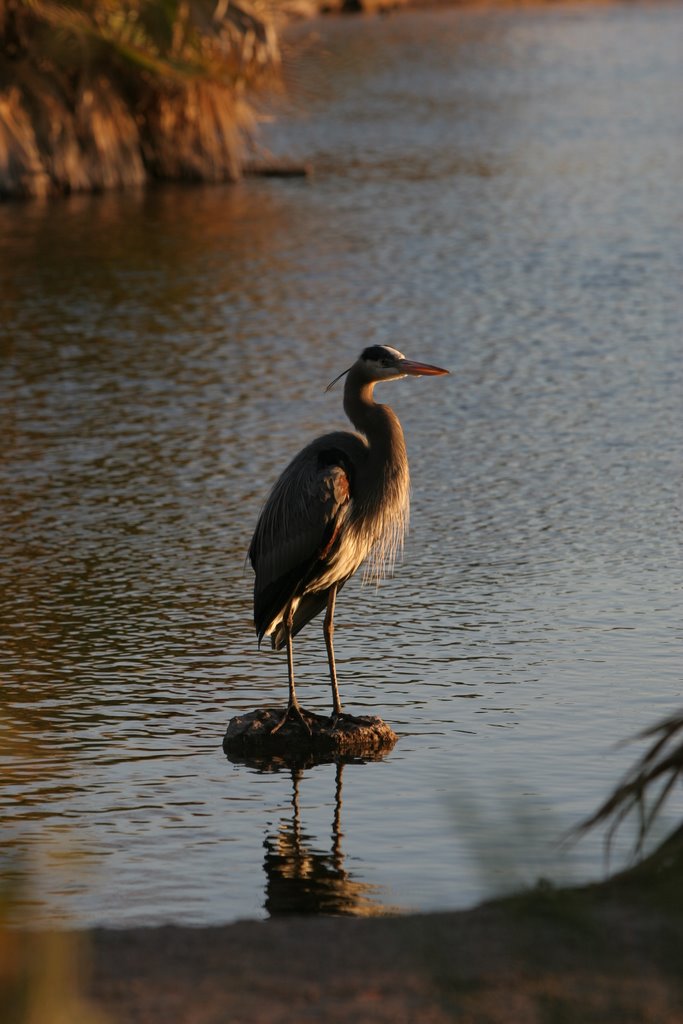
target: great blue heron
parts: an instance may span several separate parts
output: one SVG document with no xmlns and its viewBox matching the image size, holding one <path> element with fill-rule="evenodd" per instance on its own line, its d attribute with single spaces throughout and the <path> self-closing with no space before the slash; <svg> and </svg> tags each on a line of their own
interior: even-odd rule
<svg viewBox="0 0 683 1024">
<path fill-rule="evenodd" d="M 293 713 L 304 722 L 295 689 L 292 639 L 313 617 L 327 607 L 323 626 L 332 689 L 334 718 L 342 713 L 333 648 L 333 617 L 337 592 L 371 554 L 378 574 L 392 561 L 403 540 L 409 512 L 409 469 L 401 424 L 392 409 L 373 400 L 373 388 L 379 382 L 411 376 L 447 374 L 449 370 L 409 360 L 392 347 L 377 345 L 365 349 L 357 361 L 328 385 L 327 391 L 346 374 L 343 409 L 359 433 L 337 431 L 317 438 L 297 454 L 274 485 L 261 512 L 249 550 L 249 557 L 255 573 L 254 620 L 259 641 L 270 635 L 274 649 L 288 648 L 289 699 L 286 713 L 272 732 L 276 732 Z"/>
</svg>

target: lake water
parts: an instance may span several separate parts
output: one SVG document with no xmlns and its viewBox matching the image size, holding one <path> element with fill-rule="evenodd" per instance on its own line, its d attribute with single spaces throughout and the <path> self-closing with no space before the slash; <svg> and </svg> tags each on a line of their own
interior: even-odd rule
<svg viewBox="0 0 683 1024">
<path fill-rule="evenodd" d="M 313 181 L 249 180 L 236 187 L 175 188 L 0 208 L 1 334 L 0 599 L 2 879 L 31 866 L 24 907 L 39 921 L 90 923 L 221 922 L 290 910 L 371 913 L 464 907 L 521 882 L 599 879 L 605 872 L 600 834 L 559 852 L 556 840 L 601 801 L 642 747 L 614 745 L 681 706 L 681 561 L 683 122 L 683 7 L 628 7 L 412 12 L 385 18 L 323 21 L 297 29 L 287 63 L 291 96 L 263 137 L 275 154 L 314 162 Z M 452 376 L 387 384 L 381 394 L 402 417 L 413 473 L 412 523 L 403 561 L 379 590 L 352 580 L 338 601 L 336 644 L 346 710 L 379 713 L 401 734 L 393 753 L 377 763 L 315 766 L 299 773 L 260 770 L 226 760 L 220 741 L 233 714 L 286 698 L 286 659 L 256 645 L 251 623 L 251 572 L 244 557 L 264 494 L 292 454 L 314 434 L 344 425 L 340 390 L 322 390 L 367 344 L 390 343 L 411 357 L 451 367 Z M 313 622 L 295 643 L 300 699 L 314 711 L 330 707 L 321 622 Z M 663 813 L 661 835 L 681 813 L 680 798 Z"/>
</svg>

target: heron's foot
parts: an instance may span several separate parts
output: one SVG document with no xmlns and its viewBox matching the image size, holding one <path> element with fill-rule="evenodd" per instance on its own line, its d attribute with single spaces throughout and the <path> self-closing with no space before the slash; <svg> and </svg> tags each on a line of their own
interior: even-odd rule
<svg viewBox="0 0 683 1024">
<path fill-rule="evenodd" d="M 330 726 L 333 731 L 336 728 L 340 721 L 343 716 L 343 713 L 341 705 L 338 708 L 334 709 L 330 717 Z"/>
<path fill-rule="evenodd" d="M 277 733 L 287 721 L 295 718 L 299 720 L 309 735 L 311 735 L 311 730 L 303 715 L 302 710 L 298 702 L 290 702 L 283 716 L 280 720 L 273 728 L 270 733 L 271 736 Z"/>
</svg>

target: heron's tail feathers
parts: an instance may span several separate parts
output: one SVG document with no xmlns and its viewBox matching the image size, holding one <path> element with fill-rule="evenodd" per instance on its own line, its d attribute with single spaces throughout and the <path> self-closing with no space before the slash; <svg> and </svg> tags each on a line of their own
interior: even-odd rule
<svg viewBox="0 0 683 1024">
<path fill-rule="evenodd" d="M 324 609 L 327 604 L 328 590 L 306 594 L 299 602 L 294 613 L 292 632 L 293 636 L 297 635 L 303 627 Z M 286 639 L 284 626 L 281 619 L 275 626 L 271 634 L 271 645 L 274 650 L 282 650 L 286 645 Z"/>
</svg>

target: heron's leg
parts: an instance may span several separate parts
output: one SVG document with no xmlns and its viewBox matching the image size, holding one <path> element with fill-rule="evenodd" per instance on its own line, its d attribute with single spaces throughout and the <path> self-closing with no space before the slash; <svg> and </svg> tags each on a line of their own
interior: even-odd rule
<svg viewBox="0 0 683 1024">
<path fill-rule="evenodd" d="M 333 645 L 333 640 L 334 626 L 333 619 L 336 599 L 337 587 L 335 583 L 330 589 L 328 593 L 327 609 L 324 621 L 323 628 L 328 658 L 333 700 L 333 717 L 341 715 L 342 709 L 339 693 Z"/>
<path fill-rule="evenodd" d="M 310 729 L 303 716 L 302 710 L 296 695 L 294 679 L 292 628 L 294 609 L 290 603 L 283 622 L 285 632 L 288 667 L 289 693 L 288 705 L 285 714 L 271 731 L 271 735 L 276 733 L 292 715 L 297 716 L 306 729 L 310 734 Z"/>
</svg>

